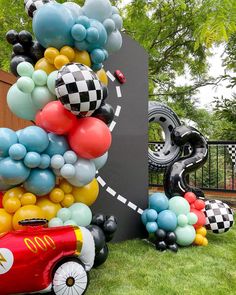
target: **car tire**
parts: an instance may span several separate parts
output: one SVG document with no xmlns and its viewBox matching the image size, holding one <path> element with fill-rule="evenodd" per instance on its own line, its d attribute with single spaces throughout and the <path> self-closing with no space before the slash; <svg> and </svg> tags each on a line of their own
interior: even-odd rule
<svg viewBox="0 0 236 295">
<path fill-rule="evenodd" d="M 86 271 L 83 265 L 78 261 L 72 260 L 74 261 L 68 261 L 63 263 L 57 267 L 54 273 L 52 285 L 53 292 L 57 295 L 67 295 L 71 294 L 80 295 L 85 294 L 86 291 L 89 283 L 88 273 Z"/>
<path fill-rule="evenodd" d="M 149 106 L 148 117 L 149 123 L 155 122 L 159 123 L 163 130 L 165 134 L 165 142 L 163 147 L 158 151 L 152 150 L 149 146 L 148 153 L 149 170 L 155 172 L 167 169 L 168 165 L 179 158 L 181 154 L 181 149 L 172 141 L 171 137 L 171 133 L 173 129 L 181 125 L 181 123 L 178 117 L 170 108 L 163 104 L 158 102 L 150 101 Z"/>
</svg>

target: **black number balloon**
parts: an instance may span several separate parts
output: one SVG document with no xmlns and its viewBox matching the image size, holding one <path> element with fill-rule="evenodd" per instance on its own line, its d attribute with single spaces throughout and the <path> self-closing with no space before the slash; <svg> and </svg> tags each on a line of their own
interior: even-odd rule
<svg viewBox="0 0 236 295">
<path fill-rule="evenodd" d="M 208 154 L 208 148 L 206 140 L 202 134 L 199 131 L 192 127 L 188 127 L 184 125 L 182 125 L 175 128 L 172 133 L 172 140 L 177 146 L 182 147 L 188 143 L 191 147 L 191 151 L 190 155 L 181 157 L 176 161 L 169 165 L 165 173 L 164 180 L 164 187 L 166 195 L 170 198 L 177 195 L 184 195 L 185 193 L 190 191 L 195 193 L 198 197 L 203 198 L 204 194 L 200 189 L 189 186 L 186 180 L 186 175 L 191 172 L 194 171 L 200 167 L 206 162 Z"/>
</svg>

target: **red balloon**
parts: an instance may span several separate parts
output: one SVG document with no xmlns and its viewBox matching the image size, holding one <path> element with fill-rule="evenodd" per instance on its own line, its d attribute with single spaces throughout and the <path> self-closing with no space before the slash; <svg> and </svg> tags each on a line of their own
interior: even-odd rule
<svg viewBox="0 0 236 295">
<path fill-rule="evenodd" d="M 58 101 L 54 101 L 47 104 L 40 113 L 37 114 L 36 119 L 36 124 L 44 129 L 49 132 L 52 132 L 59 135 L 65 134 L 69 132 L 76 123 L 77 121 L 76 116 L 64 108 L 62 104 Z"/>
<path fill-rule="evenodd" d="M 4 195 L 1 191 L 0 193 L 0 208 L 3 208 L 2 199 L 3 201 L 3 195 Z"/>
<path fill-rule="evenodd" d="M 68 137 L 69 143 L 72 149 L 81 157 L 87 159 L 91 159 L 99 157 L 103 155 L 109 148 L 111 144 L 112 139 L 110 130 L 104 122 L 96 118 L 90 117 L 78 119 L 76 126 L 69 132 Z"/>
<path fill-rule="evenodd" d="M 190 211 L 197 215 L 198 219 L 197 223 L 193 225 L 195 229 L 199 228 L 205 225 L 206 223 L 206 219 L 205 214 L 201 211 L 195 209 L 191 209 Z"/>
<path fill-rule="evenodd" d="M 191 204 L 195 202 L 197 198 L 195 194 L 192 192 L 187 192 L 184 194 L 184 198 L 189 202 L 187 203 Z"/>
<path fill-rule="evenodd" d="M 197 199 L 194 203 L 195 208 L 198 210 L 203 210 L 205 207 L 205 202 L 203 200 Z"/>
</svg>

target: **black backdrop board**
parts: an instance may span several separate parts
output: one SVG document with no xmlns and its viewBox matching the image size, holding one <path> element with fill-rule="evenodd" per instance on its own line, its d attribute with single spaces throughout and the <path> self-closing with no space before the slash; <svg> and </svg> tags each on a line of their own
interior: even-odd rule
<svg viewBox="0 0 236 295">
<path fill-rule="evenodd" d="M 92 207 L 94 213 L 114 214 L 118 219 L 118 229 L 114 241 L 118 241 L 145 236 L 145 231 L 140 219 L 142 210 L 147 207 L 148 193 L 148 159 L 147 155 L 148 147 L 148 55 L 140 45 L 130 38 L 123 34 L 123 47 L 118 53 L 111 55 L 105 65 L 105 69 L 113 75 L 116 69 L 122 70 L 127 80 L 126 84 L 121 85 L 117 80 L 113 81 L 113 77 L 109 75 L 109 94 L 106 102 L 112 105 L 116 113 L 114 120 L 109 127 L 112 129 L 112 145 L 109 154 L 108 162 L 99 172 L 97 178 L 100 184 L 100 191 L 98 199 Z"/>
</svg>

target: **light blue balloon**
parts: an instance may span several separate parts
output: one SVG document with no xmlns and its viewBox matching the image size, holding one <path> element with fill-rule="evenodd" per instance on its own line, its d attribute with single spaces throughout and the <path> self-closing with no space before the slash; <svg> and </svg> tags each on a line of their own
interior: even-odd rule
<svg viewBox="0 0 236 295">
<path fill-rule="evenodd" d="M 84 186 L 91 182 L 95 177 L 96 173 L 96 169 L 94 164 L 92 161 L 85 159 L 79 158 L 77 162 L 76 162 L 74 166 L 76 172 L 74 177 L 67 180 L 71 183 L 71 184 L 75 186 L 80 187 Z"/>
<path fill-rule="evenodd" d="M 8 156 L 8 152 L 10 147 L 18 142 L 18 138 L 15 132 L 12 130 L 8 128 L 0 128 L 0 157 L 4 157 Z"/>
<path fill-rule="evenodd" d="M 49 221 L 48 226 L 49 228 L 63 226 L 63 222 L 60 218 L 56 217 L 54 218 L 53 218 Z"/>
<path fill-rule="evenodd" d="M 66 179 L 69 179 L 74 177 L 76 173 L 75 167 L 71 164 L 66 164 L 61 168 L 60 172 L 62 177 Z"/>
<path fill-rule="evenodd" d="M 54 71 L 51 73 L 50 74 L 47 79 L 47 86 L 49 90 L 52 94 L 56 95 L 55 86 L 56 81 L 58 73 L 58 71 Z"/>
<path fill-rule="evenodd" d="M 94 64 L 92 65 L 92 69 L 93 71 L 97 71 L 101 69 L 103 65 L 101 64 L 103 63 L 98 63 L 100 64 Z"/>
<path fill-rule="evenodd" d="M 24 158 L 27 152 L 27 151 L 24 145 L 20 144 L 14 144 L 10 147 L 9 151 L 9 155 L 12 160 L 20 160 Z"/>
<path fill-rule="evenodd" d="M 106 30 L 108 35 L 116 29 L 116 25 L 113 19 L 110 18 L 106 19 L 103 23 L 103 24 Z"/>
<path fill-rule="evenodd" d="M 44 169 L 44 170 L 36 168 L 37 169 L 32 169 L 28 178 L 24 183 L 24 187 L 27 191 L 32 193 L 38 196 L 43 196 L 47 194 L 54 188 L 56 183 L 56 179 L 54 173 L 49 169 Z"/>
<path fill-rule="evenodd" d="M 24 160 L 24 164 L 29 168 L 35 168 L 39 166 L 41 161 L 41 157 L 40 154 L 39 154 L 35 152 L 28 152 L 25 157 Z"/>
<path fill-rule="evenodd" d="M 147 222 L 147 213 L 148 209 L 145 209 L 142 214 L 141 217 L 142 222 L 145 226 Z"/>
<path fill-rule="evenodd" d="M 60 169 L 52 169 L 54 174 L 59 177 L 61 176 L 61 174 Z"/>
<path fill-rule="evenodd" d="M 173 212 L 169 210 L 165 210 L 159 213 L 157 223 L 158 223 L 158 227 L 166 231 L 174 231 L 176 229 L 177 225 L 177 218 L 174 212 Z"/>
<path fill-rule="evenodd" d="M 37 126 L 30 126 L 25 128 L 21 131 L 21 132 L 19 136 L 19 143 L 23 144 L 26 147 L 27 151 L 33 151 L 38 153 L 42 153 L 48 146 L 49 145 L 49 141 L 47 133 L 41 128 Z"/>
<path fill-rule="evenodd" d="M 86 205 L 82 203 L 76 203 L 69 207 L 69 208 L 71 212 L 71 219 L 76 222 L 77 225 L 80 226 L 86 226 L 90 225 L 90 224 L 92 220 L 92 213 L 89 207 Z"/>
<path fill-rule="evenodd" d="M 59 218 L 64 222 L 65 222 L 69 220 L 70 220 L 71 216 L 71 211 L 67 208 L 64 208 L 60 209 L 57 213 L 57 217 Z"/>
<path fill-rule="evenodd" d="M 111 17 L 112 20 L 114 21 L 116 29 L 119 30 L 121 30 L 123 26 L 123 22 L 122 17 L 118 14 L 113 14 Z"/>
<path fill-rule="evenodd" d="M 9 157 L 5 158 L 0 161 L 0 179 L 3 184 L 8 185 L 18 185 L 25 181 L 28 177 L 30 173 L 30 169 L 29 169 L 24 165 L 22 161 L 15 161 L 13 160 Z"/>
<path fill-rule="evenodd" d="M 31 98 L 31 94 L 24 93 L 18 89 L 17 84 L 14 84 L 9 90 L 7 94 L 7 103 L 12 113 L 13 113 L 18 117 L 27 120 L 34 120 L 38 109 L 34 104 Z"/>
<path fill-rule="evenodd" d="M 117 7 L 116 6 L 112 6 L 112 14 L 119 14 L 119 11 Z"/>
<path fill-rule="evenodd" d="M 62 155 L 54 155 L 51 159 L 51 166 L 53 169 L 57 169 L 57 170 L 62 168 L 63 167 L 65 163 L 64 159 Z"/>
<path fill-rule="evenodd" d="M 46 154 L 41 154 L 41 158 L 40 165 L 37 167 L 41 169 L 46 169 L 50 166 L 51 158 Z"/>
<path fill-rule="evenodd" d="M 99 37 L 99 33 L 97 29 L 98 28 L 92 27 L 91 27 L 87 29 L 87 34 L 86 39 L 89 43 L 93 43 L 98 41 Z M 80 41 L 79 39 L 78 41 Z"/>
<path fill-rule="evenodd" d="M 71 220 L 66 220 L 68 221 L 64 222 L 64 226 L 77 226 L 77 223 L 74 221 L 70 219 Z"/>
<path fill-rule="evenodd" d="M 119 51 L 122 46 L 122 37 L 119 31 L 117 30 L 113 32 L 108 36 L 108 38 L 104 48 L 108 51 L 109 54 L 114 53 L 118 51 Z"/>
<path fill-rule="evenodd" d="M 75 24 L 72 28 L 71 33 L 72 37 L 77 41 L 83 41 L 86 37 L 87 33 L 86 29 L 83 25 L 79 24 Z"/>
<path fill-rule="evenodd" d="M 157 223 L 155 222 L 147 222 L 146 227 L 146 231 L 147 229 L 148 233 L 155 233 L 157 231 L 158 227 Z"/>
<path fill-rule="evenodd" d="M 103 22 L 106 18 L 110 18 L 112 14 L 112 6 L 109 0 L 95 0 L 97 1 L 91 0 L 86 0 L 83 7 L 83 13 L 88 17 L 92 19 L 95 19 L 101 22 Z"/>
<path fill-rule="evenodd" d="M 76 163 L 78 158 L 75 152 L 71 150 L 64 153 L 66 154 L 63 155 L 65 162 L 65 163 L 70 164 L 74 164 Z"/>
<path fill-rule="evenodd" d="M 56 96 L 52 94 L 49 90 L 47 86 L 36 86 L 31 94 L 32 100 L 34 104 L 37 108 L 39 110 L 43 109 L 48 103 L 55 100 L 56 98 Z"/>
<path fill-rule="evenodd" d="M 105 55 L 102 49 L 95 49 L 91 52 L 90 56 L 93 63 L 97 64 L 102 63 L 105 59 Z"/>
<path fill-rule="evenodd" d="M 85 40 L 81 41 L 75 41 L 75 46 L 78 50 L 83 51 L 83 50 L 87 50 L 88 46 L 89 48 L 89 43 Z"/>
<path fill-rule="evenodd" d="M 165 194 L 161 193 L 153 193 L 149 198 L 149 207 L 152 209 L 156 210 L 158 213 L 164 210 L 168 209 L 169 205 L 169 201 Z"/>
<path fill-rule="evenodd" d="M 20 77 L 17 81 L 17 83 L 16 83 L 19 90 L 25 93 L 30 93 L 34 90 L 35 86 L 34 82 L 31 78 L 27 77 Z"/>
<path fill-rule="evenodd" d="M 74 18 L 71 13 L 69 9 L 67 9 L 64 5 L 56 3 L 49 3 L 49 4 L 42 6 L 37 12 L 34 16 L 33 21 L 33 30 L 37 40 L 42 46 L 46 48 L 51 47 L 55 47 L 60 50 L 64 45 L 72 46 L 75 44 L 71 35 L 71 29 L 75 22 Z"/>
<path fill-rule="evenodd" d="M 62 4 L 67 8 L 68 9 L 69 9 L 74 19 L 76 19 L 83 14 L 82 8 L 77 4 L 74 2 L 66 2 Z"/>
<path fill-rule="evenodd" d="M 59 135 L 57 135 L 53 133 L 48 133 L 49 144 L 47 148 L 44 152 L 44 153 L 49 155 L 51 157 L 54 155 L 58 154 L 60 155 L 64 155 L 65 152 L 69 150 L 70 150 L 70 148 L 67 140 L 66 137 Z"/>
<path fill-rule="evenodd" d="M 95 165 L 96 169 L 97 170 L 101 169 L 106 163 L 108 158 L 108 152 L 105 153 L 105 154 L 100 157 L 93 159 L 92 160 Z"/>
<path fill-rule="evenodd" d="M 187 225 L 183 227 L 177 227 L 175 231 L 176 237 L 177 237 L 177 241 L 176 241 L 178 245 L 183 246 L 187 246 L 191 245 L 194 241 L 196 236 L 196 232 L 193 226 L 189 225 Z"/>
<path fill-rule="evenodd" d="M 90 21 L 88 17 L 83 15 L 79 16 L 76 20 L 76 24 L 79 24 L 83 25 L 87 30 L 90 26 Z"/>
<path fill-rule="evenodd" d="M 152 222 L 157 220 L 158 216 L 157 212 L 153 209 L 148 209 L 146 213 L 146 218 L 148 222 Z"/>
</svg>

